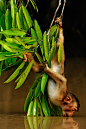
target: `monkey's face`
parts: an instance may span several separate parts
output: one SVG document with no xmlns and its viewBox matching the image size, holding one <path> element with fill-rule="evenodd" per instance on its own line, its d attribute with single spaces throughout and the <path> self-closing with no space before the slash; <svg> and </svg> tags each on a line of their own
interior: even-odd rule
<svg viewBox="0 0 86 129">
<path fill-rule="evenodd" d="M 77 111 L 77 102 L 73 102 L 69 103 L 65 103 L 63 107 L 62 106 L 63 115 L 65 116 L 69 116 L 70 118 L 73 114 L 73 113 Z"/>
</svg>

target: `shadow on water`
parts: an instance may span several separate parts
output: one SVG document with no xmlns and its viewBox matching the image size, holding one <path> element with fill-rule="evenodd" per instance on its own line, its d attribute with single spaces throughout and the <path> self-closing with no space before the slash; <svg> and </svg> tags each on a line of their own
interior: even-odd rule
<svg viewBox="0 0 86 129">
<path fill-rule="evenodd" d="M 81 128 L 85 129 L 86 125 L 86 117 L 82 118 L 84 117 L 80 118 L 82 117 L 73 117 L 75 118 L 69 117 L 28 117 L 21 115 L 0 115 L 0 129 L 81 129 Z M 84 123 L 84 127 L 83 125 Z"/>
</svg>

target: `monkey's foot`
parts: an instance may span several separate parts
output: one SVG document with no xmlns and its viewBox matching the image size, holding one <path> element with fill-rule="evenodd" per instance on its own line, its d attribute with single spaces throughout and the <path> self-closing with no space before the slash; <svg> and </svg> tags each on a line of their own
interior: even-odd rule
<svg viewBox="0 0 86 129">
<path fill-rule="evenodd" d="M 59 24 L 60 29 L 62 26 L 62 21 L 61 17 L 57 17 L 55 21 L 55 23 Z"/>
</svg>

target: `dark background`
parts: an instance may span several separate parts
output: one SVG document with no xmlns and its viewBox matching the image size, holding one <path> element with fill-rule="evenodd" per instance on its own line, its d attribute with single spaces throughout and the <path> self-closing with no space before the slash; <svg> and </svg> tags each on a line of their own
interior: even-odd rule
<svg viewBox="0 0 86 129">
<path fill-rule="evenodd" d="M 84 0 L 67 0 L 64 12 L 63 22 L 63 26 L 65 41 L 65 53 L 66 57 L 86 57 L 86 37 L 85 33 L 86 29 L 86 1 Z M 32 15 L 32 18 L 37 19 L 40 26 L 43 32 L 46 30 L 48 30 L 51 22 L 54 15 L 55 10 L 59 2 L 59 0 L 36 0 L 37 5 L 39 10 L 39 11 L 37 14 L 32 8 L 30 3 L 28 7 L 27 7 L 29 11 Z M 64 1 L 62 0 L 62 4 L 57 14 L 57 16 L 60 16 L 61 11 L 63 4 Z"/>
</svg>

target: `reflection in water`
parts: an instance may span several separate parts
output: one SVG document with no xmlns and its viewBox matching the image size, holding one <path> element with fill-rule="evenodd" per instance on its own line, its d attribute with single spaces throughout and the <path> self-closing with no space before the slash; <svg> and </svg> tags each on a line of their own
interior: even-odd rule
<svg viewBox="0 0 86 129">
<path fill-rule="evenodd" d="M 24 117 L 24 119 L 25 129 L 78 129 L 78 123 L 75 121 L 74 121 L 72 117 Z"/>
<path fill-rule="evenodd" d="M 18 114 L 20 115 L 15 114 L 17 115 L 2 115 L 1 113 L 0 118 L 0 129 L 86 129 L 86 117 L 79 117 L 79 118 L 77 117 L 73 119 L 72 117 L 28 117 Z M 79 126 L 78 128 L 78 124 L 79 122 Z M 78 122 L 78 123 L 76 122 L 77 120 Z"/>
</svg>

